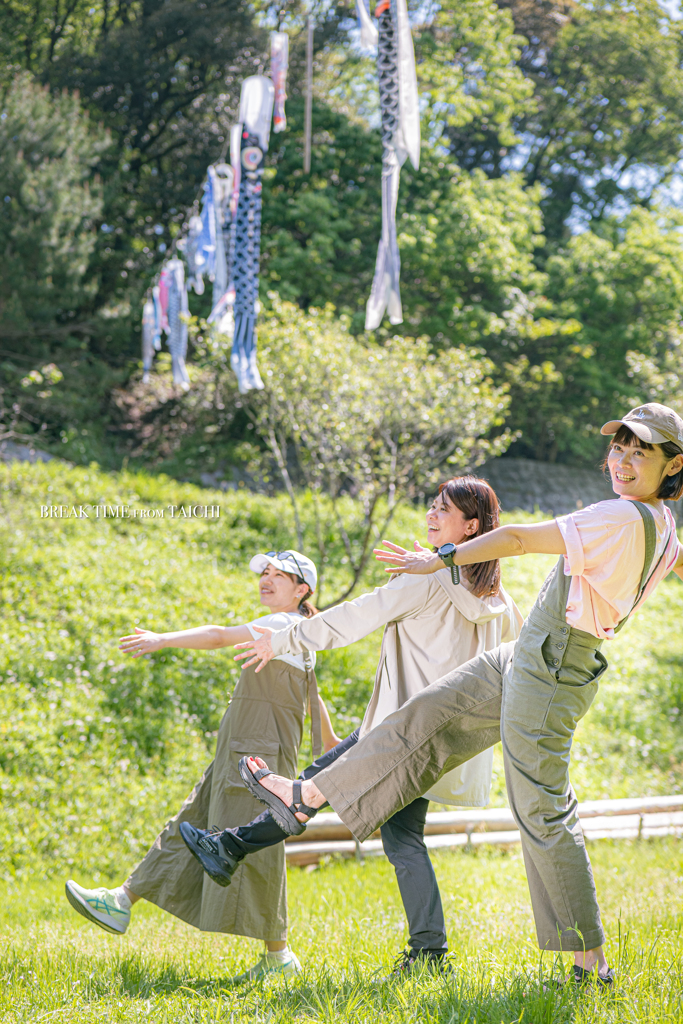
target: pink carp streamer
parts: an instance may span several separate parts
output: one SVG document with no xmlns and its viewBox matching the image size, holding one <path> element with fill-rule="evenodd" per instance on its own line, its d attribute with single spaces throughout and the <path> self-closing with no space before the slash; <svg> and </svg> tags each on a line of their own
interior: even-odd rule
<svg viewBox="0 0 683 1024">
<path fill-rule="evenodd" d="M 271 77 L 274 87 L 274 99 L 273 132 L 278 133 L 284 131 L 287 127 L 285 108 L 288 65 L 288 35 L 284 32 L 272 32 L 271 37 Z"/>
</svg>

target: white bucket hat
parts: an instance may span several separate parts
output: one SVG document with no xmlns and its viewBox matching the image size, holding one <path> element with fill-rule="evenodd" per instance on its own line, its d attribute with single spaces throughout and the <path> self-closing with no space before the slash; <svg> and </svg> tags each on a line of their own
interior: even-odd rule
<svg viewBox="0 0 683 1024">
<path fill-rule="evenodd" d="M 251 570 L 260 574 L 269 564 L 282 571 L 294 574 L 302 578 L 310 586 L 311 591 L 315 591 L 317 584 L 317 570 L 313 561 L 305 555 L 291 549 L 280 551 L 271 551 L 253 556 L 249 564 Z"/>
</svg>

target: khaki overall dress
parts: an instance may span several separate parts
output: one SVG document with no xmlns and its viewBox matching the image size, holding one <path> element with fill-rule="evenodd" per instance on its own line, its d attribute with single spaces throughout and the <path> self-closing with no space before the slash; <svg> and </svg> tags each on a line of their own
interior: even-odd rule
<svg viewBox="0 0 683 1024">
<path fill-rule="evenodd" d="M 565 576 L 563 555 L 542 588 L 517 640 L 484 652 L 415 695 L 336 762 L 315 777 L 318 788 L 358 839 L 362 841 L 396 812 L 429 790 L 443 774 L 502 739 L 508 797 L 520 833 L 540 949 L 578 951 L 602 945 L 604 937 L 593 877 L 568 772 L 574 730 L 594 699 L 607 662 L 600 650 L 603 641 L 566 623 L 566 610 L 571 577 Z M 645 563 L 635 607 L 644 592 L 656 545 L 656 533 L 651 511 L 636 501 L 645 529 Z"/>
<path fill-rule="evenodd" d="M 252 667 L 243 669 L 219 728 L 215 757 L 177 814 L 166 825 L 126 883 L 133 892 L 201 930 L 241 935 L 272 941 L 285 940 L 287 932 L 285 849 L 281 843 L 247 858 L 236 869 L 230 887 L 221 887 L 211 880 L 187 849 L 177 829 L 183 820 L 198 828 L 231 827 L 252 819 L 263 811 L 263 805 L 248 793 L 238 773 L 238 760 L 245 755 L 260 755 L 276 773 L 289 777 L 294 777 L 308 701 L 316 714 L 312 729 L 314 749 L 319 749 L 319 710 L 316 680 L 311 668 L 305 672 L 283 661 L 273 660 L 257 675 Z"/>
</svg>

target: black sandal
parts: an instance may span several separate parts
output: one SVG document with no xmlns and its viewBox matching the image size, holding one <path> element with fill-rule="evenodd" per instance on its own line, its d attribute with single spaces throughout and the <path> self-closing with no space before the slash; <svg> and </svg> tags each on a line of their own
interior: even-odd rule
<svg viewBox="0 0 683 1024">
<path fill-rule="evenodd" d="M 299 821 L 295 816 L 295 812 L 305 813 L 309 819 L 316 815 L 318 809 L 309 807 L 302 802 L 301 795 L 302 780 L 294 780 L 293 785 L 293 802 L 288 806 L 278 797 L 260 785 L 258 781 L 268 775 L 276 774 L 267 768 L 261 768 L 252 774 L 247 764 L 248 757 L 244 756 L 239 760 L 238 769 L 242 780 L 253 796 L 266 805 L 280 828 L 289 835 L 300 835 L 305 831 L 306 823 Z"/>
<path fill-rule="evenodd" d="M 579 986 L 583 986 L 590 983 L 594 979 L 601 988 L 612 988 L 614 984 L 614 976 L 612 968 L 609 968 L 605 975 L 600 975 L 597 968 L 594 973 L 583 968 L 575 964 L 573 967 L 573 975 L 575 984 Z"/>
</svg>

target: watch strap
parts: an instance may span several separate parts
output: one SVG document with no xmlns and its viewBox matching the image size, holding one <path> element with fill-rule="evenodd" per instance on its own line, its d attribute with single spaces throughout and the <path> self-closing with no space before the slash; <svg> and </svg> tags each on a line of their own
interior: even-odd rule
<svg viewBox="0 0 683 1024">
<path fill-rule="evenodd" d="M 457 552 L 457 547 L 454 547 L 453 551 L 442 556 L 438 549 L 437 553 L 443 562 L 445 566 L 450 568 L 451 578 L 454 585 L 459 585 L 460 581 L 460 575 L 459 566 L 455 566 L 453 563 L 453 559 Z"/>
</svg>

